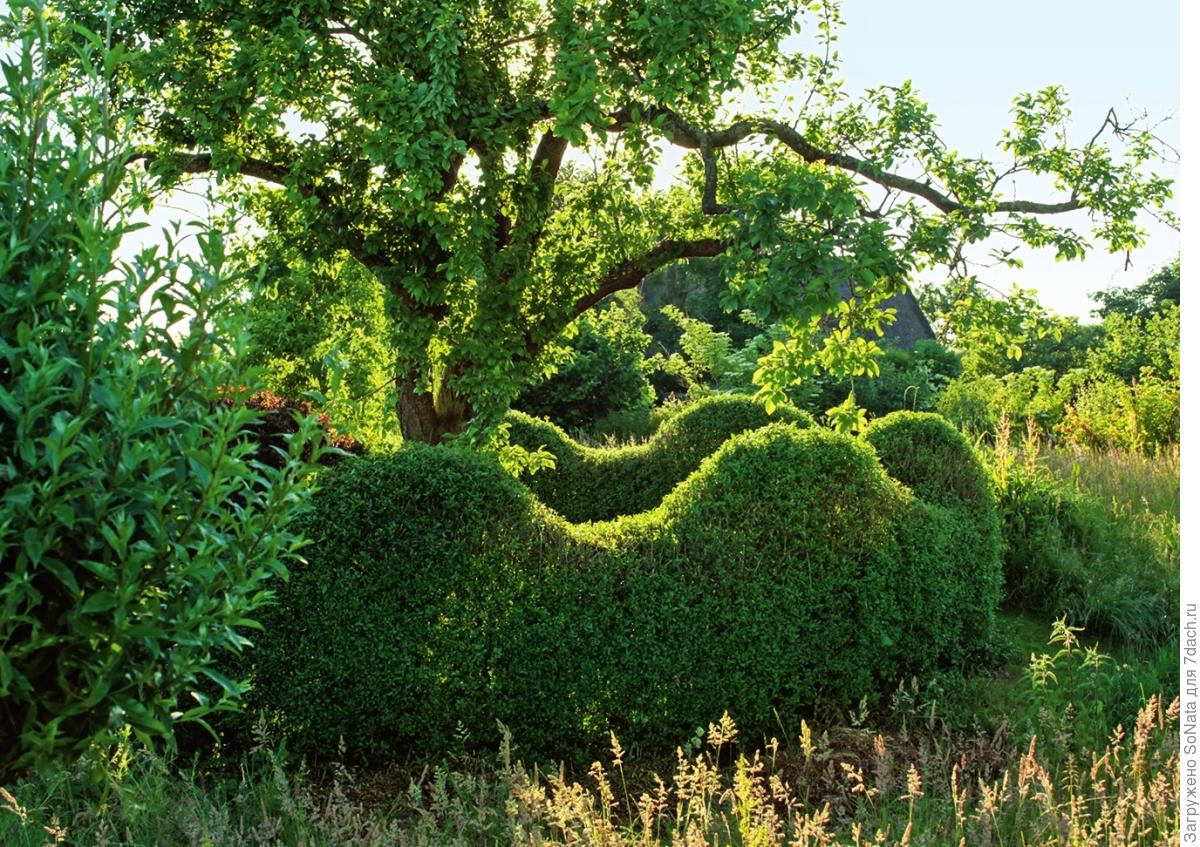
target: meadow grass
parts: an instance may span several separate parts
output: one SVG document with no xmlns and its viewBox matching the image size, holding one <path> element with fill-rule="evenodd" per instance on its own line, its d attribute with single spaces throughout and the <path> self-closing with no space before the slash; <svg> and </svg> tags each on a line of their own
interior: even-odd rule
<svg viewBox="0 0 1200 847">
<path fill-rule="evenodd" d="M 66 770 L 20 782 L 0 792 L 0 844 L 22 847 L 64 844 L 213 847 L 286 844 L 313 847 L 383 847 L 387 845 L 690 845 L 806 845 L 826 847 L 873 845 L 1143 845 L 1176 843 L 1178 836 L 1178 698 L 1148 696 L 1129 723 L 1106 729 L 1091 749 L 1072 749 L 1062 744 L 1063 715 L 1085 715 L 1093 698 L 1105 696 L 1085 677 L 1096 655 L 1062 622 L 1055 625 L 1050 648 L 1005 683 L 1015 708 L 1036 716 L 1030 733 L 1007 724 L 958 732 L 930 713 L 900 711 L 873 727 L 865 710 L 825 729 L 802 725 L 783 739 L 744 739 L 728 715 L 683 743 L 665 768 L 651 769 L 613 739 L 589 770 L 580 773 L 523 764 L 503 728 L 498 757 L 453 760 L 391 771 L 355 771 L 336 763 L 309 770 L 261 731 L 255 747 L 230 760 L 169 760 L 126 742 L 104 752 L 94 751 Z M 1031 644 L 1034 623 L 1015 621 L 1017 649 Z M 1057 681 L 1079 676 L 1073 688 L 1037 680 L 1037 668 L 1054 670 Z"/>
<path fill-rule="evenodd" d="M 1044 460 L 1048 468 L 1060 479 L 1075 486 L 1077 490 L 1102 501 L 1115 504 L 1122 512 L 1170 516 L 1177 522 L 1180 517 L 1180 457 L 1178 444 L 1151 455 L 1124 450 L 1088 451 L 1076 448 L 1059 447 L 1044 453 Z"/>
<path fill-rule="evenodd" d="M 1147 456 L 1120 451 L 1082 452 L 1046 447 L 1031 424 L 1023 437 L 1014 437 L 1007 420 L 1002 419 L 992 444 L 979 443 L 976 450 L 991 469 L 1000 509 L 1005 545 L 1006 603 L 1043 616 L 1067 615 L 1071 621 L 1115 641 L 1146 647 L 1165 645 L 1177 638 L 1180 545 L 1178 449 Z"/>
</svg>

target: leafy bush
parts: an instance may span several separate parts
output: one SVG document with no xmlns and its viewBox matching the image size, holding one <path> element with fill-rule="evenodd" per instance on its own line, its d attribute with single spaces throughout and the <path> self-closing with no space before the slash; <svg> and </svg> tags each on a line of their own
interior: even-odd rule
<svg viewBox="0 0 1200 847">
<path fill-rule="evenodd" d="M 878 362 L 880 371 L 873 377 L 856 377 L 852 382 L 848 379 L 816 378 L 817 391 L 805 407 L 814 413 L 823 412 L 844 400 L 853 386 L 856 402 L 872 417 L 881 417 L 890 413 L 903 410 L 929 412 L 935 410 L 939 399 L 948 384 L 962 373 L 961 357 L 934 341 L 926 339 L 916 343 L 911 350 L 887 348 Z"/>
<path fill-rule="evenodd" d="M 976 377 L 961 377 L 951 382 L 938 402 L 936 410 L 965 432 L 992 435 L 1003 418 L 1022 423 L 1033 419 L 1042 435 L 1050 435 L 1063 418 L 1065 401 L 1070 389 L 1056 380 L 1055 373 L 1048 368 L 1031 367 L 999 376 L 989 374 Z"/>
<path fill-rule="evenodd" d="M 1137 667 L 1101 652 L 1099 645 L 1085 646 L 1078 636 L 1085 628 L 1068 625 L 1066 618 L 1059 618 L 1053 623 L 1050 644 L 1060 646 L 1052 653 L 1034 653 L 1029 658 L 1028 678 L 1031 684 L 1029 703 L 1036 716 L 1028 721 L 1042 748 L 1060 761 L 1072 756 L 1086 760 L 1091 752 L 1102 748 L 1116 726 L 1134 726 L 1150 692 L 1171 692 L 1178 697 L 1179 652 L 1177 643 L 1143 659 Z"/>
<path fill-rule="evenodd" d="M 1110 314 L 1105 320 L 1103 343 L 1093 348 L 1088 354 L 1087 367 L 1090 373 L 1112 375 L 1128 384 L 1139 378 L 1146 368 L 1163 379 L 1179 380 L 1180 367 L 1180 310 L 1178 305 L 1167 303 L 1160 312 L 1144 317 L 1127 317 L 1119 313 Z"/>
<path fill-rule="evenodd" d="M 261 413 L 246 429 L 256 437 L 258 444 L 253 454 L 254 461 L 283 470 L 291 460 L 288 444 L 290 438 L 305 429 L 307 419 L 313 419 L 307 425 L 320 430 L 319 443 L 336 449 L 321 451 L 317 460 L 321 465 L 331 465 L 343 458 L 344 454 L 362 455 L 366 448 L 353 438 L 341 434 L 331 427 L 328 416 L 316 411 L 310 401 L 296 401 L 264 391 L 258 391 L 245 400 L 246 407 Z M 303 453 L 303 458 L 310 459 L 313 451 L 307 448 Z M 224 405 L 231 406 L 236 402 L 234 398 L 225 398 Z"/>
<path fill-rule="evenodd" d="M 277 470 L 253 459 L 255 444 L 247 431 L 258 416 L 225 387 L 245 384 L 241 361 L 245 341 L 225 303 L 224 245 L 214 232 L 200 232 L 198 262 L 152 248 L 118 266 L 113 254 L 132 227 L 127 216 L 152 196 L 126 172 L 122 121 L 106 111 L 114 95 L 105 82 L 118 74 L 117 56 L 73 28 L 62 32 L 76 46 L 80 83 L 67 71 L 47 74 L 41 64 L 50 17 L 18 7 L 7 22 L 23 36 L 13 55 L 0 61 L 6 84 L 0 94 L 0 486 L 0 770 L 48 762 L 128 725 L 146 742 L 227 703 L 240 687 L 212 670 L 217 653 L 243 649 L 249 617 L 269 599 L 268 581 L 296 557 L 300 539 L 286 524 L 302 507 L 299 461 Z M 194 693 L 203 680 L 218 692 L 212 699 Z M 305 432 L 292 445 L 297 456 Z"/>
<path fill-rule="evenodd" d="M 323 396 L 322 411 L 338 421 L 345 434 L 374 449 L 393 448 L 401 441 L 395 409 L 394 370 L 383 288 L 366 268 L 342 255 L 329 260 L 304 255 L 295 245 L 307 245 L 310 240 L 298 236 L 290 240 L 276 234 L 260 240 L 244 261 L 263 281 L 248 287 L 243 305 L 252 342 L 248 362 L 262 369 L 265 386 L 275 394 L 296 399 L 314 391 Z"/>
<path fill-rule="evenodd" d="M 578 444 L 552 424 L 515 412 L 509 415 L 511 442 L 532 451 L 543 445 L 555 456 L 556 467 L 525 476 L 524 481 L 543 502 L 571 521 L 606 520 L 651 509 L 730 436 L 780 420 L 806 426 L 812 423 L 807 414 L 783 407 L 770 417 L 760 403 L 744 396 L 714 395 L 693 403 L 667 420 L 648 443 L 620 447 L 589 448 Z"/>
<path fill-rule="evenodd" d="M 576 322 L 577 334 L 569 346 L 571 358 L 546 380 L 523 390 L 514 407 L 536 417 L 544 417 L 565 428 L 585 428 L 604 416 L 623 412 L 648 410 L 654 398 L 643 364 L 643 356 L 652 339 L 642 332 L 643 317 L 634 297 L 620 296 L 582 316 Z"/>
<path fill-rule="evenodd" d="M 994 622 L 994 612 L 1002 597 L 1002 575 L 999 566 L 1002 545 L 996 503 L 988 475 L 967 440 L 940 416 L 927 413 L 897 412 L 872 422 L 862 436 L 873 447 L 887 473 L 910 488 L 926 506 L 919 518 L 926 525 L 902 527 L 905 543 L 913 546 L 912 558 L 923 563 L 924 572 L 910 575 L 911 625 L 935 641 L 946 631 L 958 631 L 966 644 L 984 644 Z M 960 574 L 972 573 L 971 580 L 963 580 Z"/>
<path fill-rule="evenodd" d="M 1118 449 L 1150 452 L 1178 442 L 1180 433 L 1180 395 L 1178 382 L 1162 379 L 1147 368 L 1140 379 L 1129 386 L 1112 376 L 1081 380 L 1081 386 L 1075 390 L 1056 431 L 1068 441 L 1092 450 Z"/>
<path fill-rule="evenodd" d="M 970 515 L 989 502 L 922 501 L 887 477 L 870 446 L 831 432 L 779 423 L 733 437 L 650 512 L 582 526 L 566 523 L 483 456 L 410 444 L 394 455 L 348 459 L 327 472 L 303 529 L 314 542 L 273 608 L 255 653 L 255 697 L 299 750 L 330 750 L 344 737 L 351 754 L 368 760 L 488 741 L 499 719 L 539 755 L 571 755 L 616 733 L 626 743 L 653 746 L 715 719 L 727 708 L 752 732 L 766 731 L 819 701 L 846 706 L 884 681 L 952 661 L 981 646 L 992 611 L 977 585 L 996 585 L 999 565 Z M 971 470 L 964 464 L 958 489 L 970 490 Z M 946 458 L 972 462 L 970 450 Z"/>
<path fill-rule="evenodd" d="M 1068 622 L 1130 642 L 1156 642 L 1170 637 L 1178 618 L 1178 546 L 1136 517 L 1125 504 L 1099 499 L 1055 477 L 1029 450 L 1019 463 L 1002 437 L 994 450 L 984 452 L 990 459 L 999 503 L 1004 545 L 1004 565 L 1007 603 L 1045 615 L 1066 615 Z"/>
</svg>

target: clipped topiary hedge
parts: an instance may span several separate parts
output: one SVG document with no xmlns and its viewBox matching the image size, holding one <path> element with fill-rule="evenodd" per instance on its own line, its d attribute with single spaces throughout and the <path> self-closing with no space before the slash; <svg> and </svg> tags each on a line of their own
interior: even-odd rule
<svg viewBox="0 0 1200 847">
<path fill-rule="evenodd" d="M 809 414 L 785 406 L 769 416 L 761 404 L 746 396 L 714 395 L 699 401 L 667 420 L 647 443 L 619 447 L 593 448 L 580 445 L 552 423 L 513 411 L 508 417 L 512 442 L 532 450 L 544 445 L 556 458 L 556 468 L 527 475 L 523 480 L 541 501 L 569 520 L 575 522 L 607 520 L 652 509 L 672 490 L 733 435 L 775 422 L 789 422 L 801 427 L 813 425 Z"/>
<path fill-rule="evenodd" d="M 529 752 L 571 759 L 616 732 L 625 744 L 654 746 L 731 712 L 746 733 L 771 732 L 779 715 L 788 725 L 816 703 L 848 705 L 885 683 L 953 661 L 984 644 L 995 597 L 972 586 L 997 584 L 1000 565 L 990 538 L 996 511 L 989 498 L 963 502 L 941 492 L 931 503 L 889 477 L 868 443 L 814 428 L 777 423 L 731 438 L 653 510 L 607 522 L 570 525 L 485 458 L 450 448 L 408 444 L 395 455 L 349 459 L 326 472 L 303 531 L 314 541 L 272 608 L 255 650 L 255 706 L 266 710 L 299 750 L 329 753 L 343 738 L 352 756 L 369 761 L 494 743 L 499 719 Z M 940 453 L 965 480 L 980 472 L 971 453 Z M 917 422 L 937 450 L 939 434 L 923 419 Z M 899 433 L 880 424 L 875 438 Z M 966 482 L 948 491 L 973 491 Z"/>
<path fill-rule="evenodd" d="M 1004 576 L 1000 563 L 1003 549 L 997 505 L 988 474 L 965 437 L 940 415 L 929 413 L 897 412 L 873 421 L 862 438 L 873 447 L 888 475 L 911 488 L 921 503 L 917 522 L 900 527 L 899 538 L 910 550 L 914 567 L 908 576 L 913 613 L 906 622 L 915 641 L 955 629 L 968 647 L 984 644 L 992 631 L 997 606 L 1002 598 Z M 959 659 L 969 651 L 959 651 Z"/>
</svg>

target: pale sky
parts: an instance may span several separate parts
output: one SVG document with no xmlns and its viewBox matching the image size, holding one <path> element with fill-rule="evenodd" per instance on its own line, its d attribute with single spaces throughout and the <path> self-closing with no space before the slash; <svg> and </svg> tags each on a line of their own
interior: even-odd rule
<svg viewBox="0 0 1200 847">
<path fill-rule="evenodd" d="M 1097 129 L 1110 106 L 1124 117 L 1147 109 L 1152 119 L 1173 118 L 1158 127 L 1157 134 L 1178 150 L 1180 97 L 1179 4 L 1168 0 L 1151 0 L 1138 4 L 1108 0 L 1006 0 L 1002 3 L 956 0 L 847 0 L 842 10 L 845 21 L 840 47 L 847 84 L 856 88 L 911 79 L 942 122 L 942 138 L 965 155 L 991 155 L 1002 128 L 1009 124 L 1008 108 L 1014 94 L 1054 84 L 1063 85 L 1069 93 L 1081 144 Z M 1150 236 L 1146 247 L 1134 253 L 1132 269 L 1125 271 L 1123 256 L 1110 256 L 1101 248 L 1090 253 L 1083 262 L 1057 263 L 1049 251 L 1027 252 L 1025 269 L 996 271 L 987 281 L 1005 290 L 1014 282 L 1038 290 L 1041 301 L 1063 314 L 1086 317 L 1093 306 L 1086 293 L 1113 285 L 1134 286 L 1179 252 L 1179 233 L 1146 217 L 1144 224 Z M 1179 179 L 1178 165 L 1156 167 L 1160 174 Z M 1081 229 L 1087 225 L 1086 215 L 1075 216 Z"/>
</svg>

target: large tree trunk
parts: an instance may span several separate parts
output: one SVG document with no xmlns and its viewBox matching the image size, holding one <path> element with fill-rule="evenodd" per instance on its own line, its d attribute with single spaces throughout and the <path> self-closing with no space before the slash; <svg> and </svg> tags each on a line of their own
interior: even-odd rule
<svg viewBox="0 0 1200 847">
<path fill-rule="evenodd" d="M 417 393 L 416 388 L 417 379 L 415 374 L 402 374 L 397 376 L 397 401 L 396 410 L 404 440 L 435 444 L 441 443 L 446 436 L 460 433 L 470 416 L 470 408 L 466 401 L 456 395 L 443 384 L 435 393 Z"/>
</svg>

